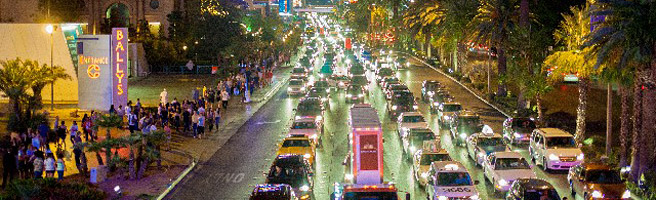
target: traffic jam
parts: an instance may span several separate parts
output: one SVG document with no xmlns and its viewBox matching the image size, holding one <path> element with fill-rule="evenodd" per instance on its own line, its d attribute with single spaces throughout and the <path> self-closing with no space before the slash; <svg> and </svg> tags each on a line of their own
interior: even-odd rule
<svg viewBox="0 0 656 200">
<path fill-rule="evenodd" d="M 317 14 L 308 14 L 303 47 L 299 47 L 299 60 L 291 71 L 286 93 L 289 98 L 298 98 L 298 104 L 289 120 L 291 125 L 280 143 L 266 175 L 265 182 L 254 186 L 250 199 L 332 199 L 336 200 L 385 199 L 425 199 L 436 200 L 459 199 L 532 199 L 538 200 L 583 199 L 633 199 L 623 182 L 620 172 L 604 164 L 583 163 L 585 156 L 576 143 L 573 135 L 559 128 L 539 127 L 531 117 L 511 117 L 502 121 L 500 130 L 493 129 L 477 110 L 467 109 L 470 99 L 456 99 L 450 91 L 463 89 L 449 87 L 444 82 L 428 78 L 420 81 L 420 93 L 413 93 L 400 74 L 419 64 L 411 64 L 410 58 L 388 49 L 373 49 L 343 36 L 349 31 L 337 25 L 329 25 L 330 20 Z M 326 120 L 327 112 L 331 112 L 331 105 L 336 106 L 348 106 L 347 126 L 349 131 L 330 133 L 347 135 L 346 154 L 342 161 L 342 180 L 330 183 L 329 197 L 315 195 L 318 156 L 331 140 L 327 140 Z M 397 176 L 385 171 L 393 165 L 410 165 L 410 183 L 395 182 Z M 401 154 L 399 160 L 384 160 L 389 152 Z M 389 151 L 390 142 L 398 143 L 398 151 Z M 395 131 L 384 131 L 389 123 L 396 125 Z M 334 104 L 336 96 L 343 97 L 344 104 Z M 373 97 L 373 93 L 381 95 L 382 102 Z M 398 141 L 388 141 L 387 137 L 398 138 Z M 470 160 L 454 159 L 461 155 Z M 559 189 L 555 182 L 565 186 Z M 392 137 L 384 134 L 397 134 Z"/>
</svg>

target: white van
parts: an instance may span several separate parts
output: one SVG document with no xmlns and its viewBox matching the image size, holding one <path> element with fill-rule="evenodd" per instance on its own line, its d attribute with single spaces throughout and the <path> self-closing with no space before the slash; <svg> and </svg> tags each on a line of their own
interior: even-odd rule
<svg viewBox="0 0 656 200">
<path fill-rule="evenodd" d="M 531 135 L 529 147 L 529 151 L 532 161 L 537 164 L 543 166 L 544 171 L 553 170 L 567 170 L 570 168 L 583 162 L 584 157 L 583 153 L 576 143 L 573 135 L 563 130 L 555 128 L 540 128 L 538 129 L 534 129 Z"/>
</svg>

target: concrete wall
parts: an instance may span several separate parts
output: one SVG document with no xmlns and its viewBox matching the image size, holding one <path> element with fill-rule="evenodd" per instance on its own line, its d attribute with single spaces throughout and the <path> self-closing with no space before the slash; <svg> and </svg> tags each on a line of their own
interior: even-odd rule
<svg viewBox="0 0 656 200">
<path fill-rule="evenodd" d="M 18 58 L 35 60 L 42 64 L 46 64 L 50 65 L 51 35 L 45 32 L 46 24 L 0 24 L 0 56 L 0 60 L 13 59 Z M 72 78 L 72 80 L 60 80 L 55 83 L 54 88 L 54 98 L 55 102 L 64 103 L 77 103 L 78 99 L 78 85 L 77 78 L 70 54 L 62 31 L 59 29 L 52 34 L 54 40 L 53 57 L 53 64 L 64 67 L 66 71 Z M 50 87 L 45 87 L 42 93 L 44 101 L 50 102 L 51 97 L 51 92 Z"/>
</svg>

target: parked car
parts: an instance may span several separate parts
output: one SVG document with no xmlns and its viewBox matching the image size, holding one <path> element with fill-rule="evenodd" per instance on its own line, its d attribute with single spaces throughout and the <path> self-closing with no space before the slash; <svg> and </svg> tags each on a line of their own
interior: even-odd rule
<svg viewBox="0 0 656 200">
<path fill-rule="evenodd" d="M 621 178 L 619 171 L 605 164 L 589 163 L 582 163 L 582 164 L 572 167 L 569 171 L 567 179 L 570 185 L 571 192 L 573 196 L 580 195 L 586 200 L 599 199 L 619 199 L 626 200 L 631 199 L 631 193 L 627 188 L 625 183 Z"/>
</svg>

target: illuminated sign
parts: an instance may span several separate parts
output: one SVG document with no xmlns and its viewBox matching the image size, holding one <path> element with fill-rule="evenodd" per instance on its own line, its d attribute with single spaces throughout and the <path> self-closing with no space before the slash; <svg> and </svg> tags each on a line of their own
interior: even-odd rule
<svg viewBox="0 0 656 200">
<path fill-rule="evenodd" d="M 79 100 L 78 105 L 81 109 L 106 111 L 113 103 L 112 99 L 113 89 L 113 82 L 112 62 L 111 35 L 79 35 L 76 41 L 76 58 L 78 66 L 77 72 L 79 89 L 78 90 L 78 96 Z"/>
<path fill-rule="evenodd" d="M 89 78 L 94 79 L 98 79 L 96 78 L 100 77 L 100 67 L 96 64 L 90 64 L 87 69 L 87 73 L 89 77 Z"/>
<path fill-rule="evenodd" d="M 112 97 L 112 101 L 115 106 L 123 105 L 127 105 L 127 78 L 126 74 L 127 70 L 128 54 L 127 47 L 128 49 L 128 32 L 127 28 L 112 28 L 112 43 L 111 47 L 112 55 L 111 64 L 113 84 L 112 85 L 113 89 Z"/>
</svg>

